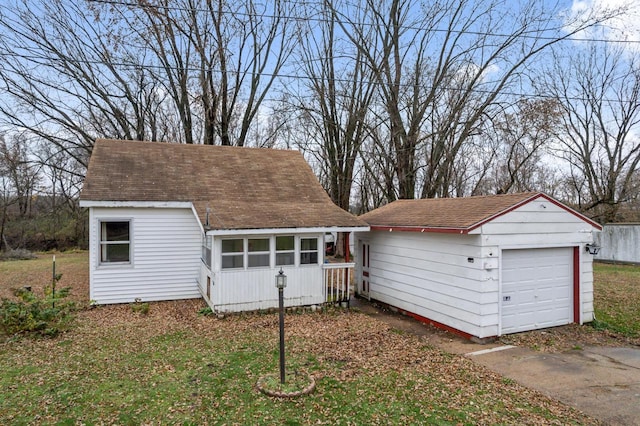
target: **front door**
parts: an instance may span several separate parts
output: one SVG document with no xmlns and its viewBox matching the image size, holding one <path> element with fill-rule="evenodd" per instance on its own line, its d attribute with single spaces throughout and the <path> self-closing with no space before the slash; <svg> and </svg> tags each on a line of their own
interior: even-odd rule
<svg viewBox="0 0 640 426">
<path fill-rule="evenodd" d="M 370 275 L 370 244 L 365 241 L 361 241 L 361 277 L 359 289 L 359 295 L 365 298 L 369 299 Z"/>
</svg>

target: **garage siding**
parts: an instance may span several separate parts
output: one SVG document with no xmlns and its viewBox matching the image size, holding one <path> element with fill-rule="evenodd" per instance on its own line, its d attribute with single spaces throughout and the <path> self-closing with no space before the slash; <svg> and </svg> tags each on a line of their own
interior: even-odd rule
<svg viewBox="0 0 640 426">
<path fill-rule="evenodd" d="M 582 251 L 585 244 L 593 241 L 593 226 L 547 199 L 537 199 L 493 219 L 466 234 L 429 232 L 373 231 L 368 234 L 357 234 L 357 238 L 370 242 L 370 297 L 480 338 L 502 335 L 501 277 L 503 262 L 501 255 L 505 250 L 563 248 L 573 253 L 573 247 L 580 247 L 578 258 L 580 273 L 580 293 L 581 323 L 593 320 L 593 294 L 592 257 Z"/>
<path fill-rule="evenodd" d="M 90 299 L 100 304 L 133 302 L 138 298 L 144 301 L 170 300 L 196 298 L 201 298 L 197 282 L 201 260 L 201 231 L 191 209 L 121 208 L 91 208 L 90 217 L 90 242 L 93 246 L 91 251 L 90 266 Z M 99 253 L 99 222 L 106 219 L 131 220 L 132 263 L 128 265 L 100 265 L 98 257 Z"/>
<path fill-rule="evenodd" d="M 562 247 L 579 247 L 578 256 L 580 275 L 580 323 L 593 321 L 593 256 L 585 252 L 583 248 L 585 244 L 593 242 L 594 238 L 591 226 L 576 216 L 547 200 L 535 200 L 491 221 L 474 231 L 482 234 L 485 248 L 493 251 L 513 249 L 524 249 Z"/>
<path fill-rule="evenodd" d="M 495 302 L 499 291 L 497 279 L 492 279 L 492 274 L 483 268 L 479 236 L 440 234 L 424 234 L 404 232 L 372 232 L 368 234 L 359 236 L 370 241 L 370 294 L 371 298 L 450 326 L 473 335 L 480 335 L 482 331 L 481 324 L 487 321 L 498 324 L 498 307 Z"/>
</svg>

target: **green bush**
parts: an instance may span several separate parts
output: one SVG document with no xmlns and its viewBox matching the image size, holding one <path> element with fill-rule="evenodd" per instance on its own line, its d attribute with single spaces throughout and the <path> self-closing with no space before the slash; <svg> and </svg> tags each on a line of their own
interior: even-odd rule
<svg viewBox="0 0 640 426">
<path fill-rule="evenodd" d="M 210 316 L 214 314 L 214 313 L 210 306 L 206 306 L 198 311 L 198 315 L 203 316 Z"/>
<path fill-rule="evenodd" d="M 147 315 L 149 312 L 150 306 L 148 302 L 142 302 L 140 298 L 136 298 L 134 303 L 131 306 L 133 312 L 143 315 Z"/>
<path fill-rule="evenodd" d="M 22 334 L 33 334 L 52 337 L 67 329 L 74 316 L 75 307 L 74 303 L 65 300 L 69 293 L 70 288 L 57 289 L 54 296 L 51 286 L 45 290 L 45 297 L 39 297 L 27 289 L 20 289 L 15 292 L 18 300 L 3 299 L 0 303 L 0 334 L 11 336 Z"/>
</svg>

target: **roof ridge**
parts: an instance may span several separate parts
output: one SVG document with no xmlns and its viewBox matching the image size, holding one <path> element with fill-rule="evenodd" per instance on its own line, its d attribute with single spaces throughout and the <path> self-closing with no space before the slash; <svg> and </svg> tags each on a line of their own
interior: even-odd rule
<svg viewBox="0 0 640 426">
<path fill-rule="evenodd" d="M 299 154 L 302 153 L 298 150 L 287 148 L 278 148 L 256 147 L 241 145 L 243 146 L 229 145 L 214 145 L 195 143 L 190 144 L 186 143 L 171 141 L 160 141 L 138 140 L 128 140 L 105 138 L 96 139 L 96 143 L 108 143 L 129 144 L 133 143 L 166 147 L 166 146 L 177 147 L 184 147 L 187 149 L 197 148 L 195 149 L 211 149 L 209 148 L 225 150 L 223 149 L 238 150 L 242 149 L 246 150 L 257 151 L 267 150 L 275 152 L 283 152 Z"/>
<path fill-rule="evenodd" d="M 201 223 L 206 223 L 208 202 L 211 229 L 294 228 L 335 227 L 367 227 L 365 223 L 348 212 L 335 205 L 321 185 L 312 169 L 301 152 L 297 150 L 143 141 L 129 141 L 113 139 L 99 139 L 95 143 L 80 198 L 84 203 L 159 202 L 183 201 L 192 203 Z"/>
</svg>

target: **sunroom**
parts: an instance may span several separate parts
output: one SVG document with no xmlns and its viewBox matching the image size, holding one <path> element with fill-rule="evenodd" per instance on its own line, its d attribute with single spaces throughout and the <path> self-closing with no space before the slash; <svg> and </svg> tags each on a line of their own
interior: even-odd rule
<svg viewBox="0 0 640 426">
<path fill-rule="evenodd" d="M 237 231 L 208 231 L 203 239 L 202 262 L 199 282 L 201 293 L 212 309 L 217 312 L 238 312 L 274 308 L 278 306 L 278 292 L 274 285 L 276 276 L 281 269 L 288 278 L 284 301 L 286 306 L 299 306 L 318 305 L 329 302 L 349 302 L 350 284 L 354 266 L 347 257 L 343 263 L 325 257 L 325 235 L 329 232 L 350 232 L 363 227 L 345 228 L 272 229 Z"/>
</svg>

